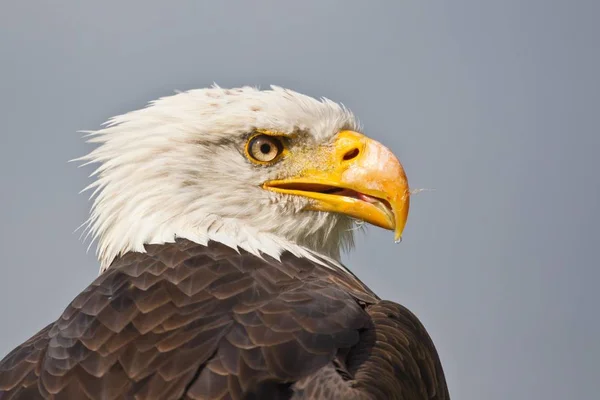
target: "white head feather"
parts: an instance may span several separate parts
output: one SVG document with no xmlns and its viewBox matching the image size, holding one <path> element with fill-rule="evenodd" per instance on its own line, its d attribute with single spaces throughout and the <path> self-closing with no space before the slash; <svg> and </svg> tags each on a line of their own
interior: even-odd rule
<svg viewBox="0 0 600 400">
<path fill-rule="evenodd" d="M 148 107 L 110 119 L 101 130 L 88 132 L 89 142 L 99 144 L 97 148 L 79 160 L 100 165 L 93 174 L 95 180 L 86 190 L 93 189 L 94 200 L 90 217 L 87 223 L 88 234 L 98 241 L 98 254 L 103 272 L 115 257 L 130 251 L 144 252 L 144 245 L 171 242 L 180 237 L 199 243 L 216 240 L 234 248 L 242 248 L 255 254 L 264 253 L 277 258 L 284 249 L 306 257 L 316 253 L 338 260 L 341 248 L 352 246 L 352 219 L 338 214 L 302 210 L 308 199 L 278 194 L 265 190 L 261 186 L 266 180 L 282 178 L 285 171 L 275 165 L 267 167 L 256 166 L 247 160 L 243 151 L 248 134 L 259 128 L 289 134 L 300 131 L 307 133 L 308 146 L 326 142 L 343 129 L 358 130 L 358 122 L 346 108 L 326 99 L 318 100 L 277 86 L 263 91 L 253 88 L 224 89 L 216 87 L 188 91 L 154 101 Z"/>
</svg>

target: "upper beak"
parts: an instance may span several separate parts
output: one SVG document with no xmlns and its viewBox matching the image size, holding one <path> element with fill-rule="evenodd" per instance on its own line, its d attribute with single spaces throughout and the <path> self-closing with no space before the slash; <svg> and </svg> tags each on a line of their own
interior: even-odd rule
<svg viewBox="0 0 600 400">
<path fill-rule="evenodd" d="M 317 160 L 294 177 L 265 182 L 263 188 L 276 192 L 306 197 L 312 199 L 308 208 L 312 210 L 342 213 L 378 226 L 395 231 L 395 239 L 400 241 L 408 215 L 410 194 L 407 179 L 402 165 L 390 150 L 378 142 L 356 132 L 350 131 L 342 131 L 335 137 L 333 145 L 320 146 L 312 159 Z"/>
</svg>

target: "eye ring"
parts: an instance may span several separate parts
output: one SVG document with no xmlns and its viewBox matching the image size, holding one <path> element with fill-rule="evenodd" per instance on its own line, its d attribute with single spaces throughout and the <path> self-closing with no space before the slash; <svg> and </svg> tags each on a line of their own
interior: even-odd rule
<svg viewBox="0 0 600 400">
<path fill-rule="evenodd" d="M 246 149 L 247 154 L 252 161 L 262 164 L 269 164 L 274 162 L 284 153 L 284 146 L 281 139 L 275 136 L 263 134 L 259 134 L 252 137 L 248 142 Z"/>
</svg>

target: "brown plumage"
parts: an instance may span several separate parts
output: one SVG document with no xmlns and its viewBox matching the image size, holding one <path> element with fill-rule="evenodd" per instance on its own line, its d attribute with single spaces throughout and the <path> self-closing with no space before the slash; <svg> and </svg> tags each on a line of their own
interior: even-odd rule
<svg viewBox="0 0 600 400">
<path fill-rule="evenodd" d="M 417 318 L 402 306 L 379 298 L 351 274 L 284 253 L 279 262 L 267 256 L 263 259 L 242 251 L 238 252 L 214 241 L 204 246 L 180 239 L 174 244 L 146 245 L 147 253 L 129 253 L 119 258 L 69 305 L 60 318 L 7 355 L 0 363 L 0 400 L 45 399 L 284 399 L 449 399 L 448 392 L 440 362 L 432 341 Z"/>
</svg>

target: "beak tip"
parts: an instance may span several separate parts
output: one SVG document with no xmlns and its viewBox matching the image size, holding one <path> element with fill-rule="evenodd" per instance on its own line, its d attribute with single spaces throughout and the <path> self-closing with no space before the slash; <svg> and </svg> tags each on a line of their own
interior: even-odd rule
<svg viewBox="0 0 600 400">
<path fill-rule="evenodd" d="M 402 242 L 402 231 L 396 231 L 394 237 L 394 243 L 398 244 Z"/>
</svg>

